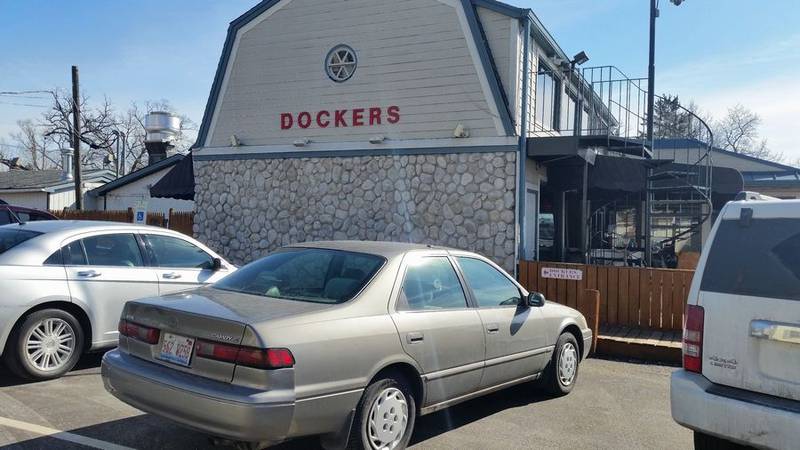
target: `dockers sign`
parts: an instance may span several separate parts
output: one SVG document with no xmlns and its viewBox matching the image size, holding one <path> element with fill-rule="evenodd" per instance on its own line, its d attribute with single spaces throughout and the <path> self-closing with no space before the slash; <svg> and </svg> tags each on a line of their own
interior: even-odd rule
<svg viewBox="0 0 800 450">
<path fill-rule="evenodd" d="M 340 128 L 374 126 L 385 124 L 396 124 L 400 122 L 401 115 L 399 106 L 391 106 L 387 107 L 376 107 L 330 110 L 322 110 L 314 112 L 305 111 L 297 113 L 280 113 L 280 130 L 289 130 L 296 127 L 301 129 L 316 128 Z"/>
</svg>

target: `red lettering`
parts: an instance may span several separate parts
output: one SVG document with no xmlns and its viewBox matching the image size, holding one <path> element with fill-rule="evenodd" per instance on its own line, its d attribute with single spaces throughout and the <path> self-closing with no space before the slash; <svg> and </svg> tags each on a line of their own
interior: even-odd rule
<svg viewBox="0 0 800 450">
<path fill-rule="evenodd" d="M 397 106 L 390 106 L 387 111 L 387 122 L 391 124 L 395 124 L 399 122 L 400 120 L 400 108 Z"/>
<path fill-rule="evenodd" d="M 304 129 L 308 128 L 311 124 L 312 118 L 311 119 L 311 114 L 308 112 L 301 112 L 298 116 L 297 120 L 298 124 L 299 127 Z"/>
<path fill-rule="evenodd" d="M 369 125 L 372 126 L 377 125 L 381 125 L 381 120 L 382 112 L 381 108 L 373 107 L 369 109 Z"/>
<path fill-rule="evenodd" d="M 284 130 L 291 129 L 293 125 L 293 117 L 291 113 L 282 113 L 280 117 L 281 123 L 281 129 Z"/>
<path fill-rule="evenodd" d="M 345 119 L 345 115 L 347 111 L 348 110 L 338 110 L 336 111 L 335 112 L 335 127 L 346 127 L 348 126 Z"/>
<path fill-rule="evenodd" d="M 316 121 L 317 125 L 321 128 L 327 128 L 330 124 L 330 113 L 327 111 L 322 111 L 318 112 L 316 116 Z M 324 122 L 323 120 L 323 116 L 325 117 Z"/>
<path fill-rule="evenodd" d="M 365 126 L 364 125 L 364 114 L 365 110 L 362 108 L 357 108 L 353 110 L 352 115 L 352 126 L 357 127 Z"/>
</svg>

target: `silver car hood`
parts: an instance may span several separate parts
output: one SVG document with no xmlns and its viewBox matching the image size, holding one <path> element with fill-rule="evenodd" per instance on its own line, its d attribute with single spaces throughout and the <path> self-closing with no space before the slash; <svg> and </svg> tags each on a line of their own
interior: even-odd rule
<svg viewBox="0 0 800 450">
<path fill-rule="evenodd" d="M 222 290 L 211 287 L 205 287 L 199 289 L 157 297 L 136 300 L 135 303 L 173 310 L 194 315 L 204 316 L 251 325 L 277 319 L 322 311 L 338 305 L 288 300 Z"/>
</svg>

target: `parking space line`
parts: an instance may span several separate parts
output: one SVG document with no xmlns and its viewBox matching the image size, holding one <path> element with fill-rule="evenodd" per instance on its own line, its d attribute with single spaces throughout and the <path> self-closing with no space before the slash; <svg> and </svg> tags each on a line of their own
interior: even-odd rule
<svg viewBox="0 0 800 450">
<path fill-rule="evenodd" d="M 76 434 L 55 429 L 38 425 L 2 417 L 0 417 L 0 426 L 4 426 L 21 430 L 44 436 L 99 449 L 114 450 L 135 450 L 131 448 L 96 439 L 83 436 Z"/>
</svg>

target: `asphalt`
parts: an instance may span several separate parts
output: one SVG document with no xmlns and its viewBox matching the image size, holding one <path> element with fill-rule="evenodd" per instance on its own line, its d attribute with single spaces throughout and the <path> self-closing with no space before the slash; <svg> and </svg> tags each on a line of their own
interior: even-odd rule
<svg viewBox="0 0 800 450">
<path fill-rule="evenodd" d="M 691 433 L 671 421 L 669 405 L 669 374 L 676 368 L 663 366 L 597 359 L 589 359 L 580 366 L 579 381 L 570 395 L 559 398 L 546 397 L 529 385 L 521 385 L 420 418 L 412 442 L 413 449 L 677 449 L 691 448 Z M 180 427 L 168 421 L 141 412 L 120 402 L 105 392 L 99 374 L 99 356 L 93 355 L 84 359 L 78 368 L 62 379 L 41 383 L 21 383 L 0 367 L 0 447 L 12 449 L 81 449 L 90 447 L 152 449 L 210 449 L 215 448 L 204 435 Z M 318 449 L 316 440 L 307 439 L 290 442 L 274 448 L 281 450 Z"/>
</svg>

